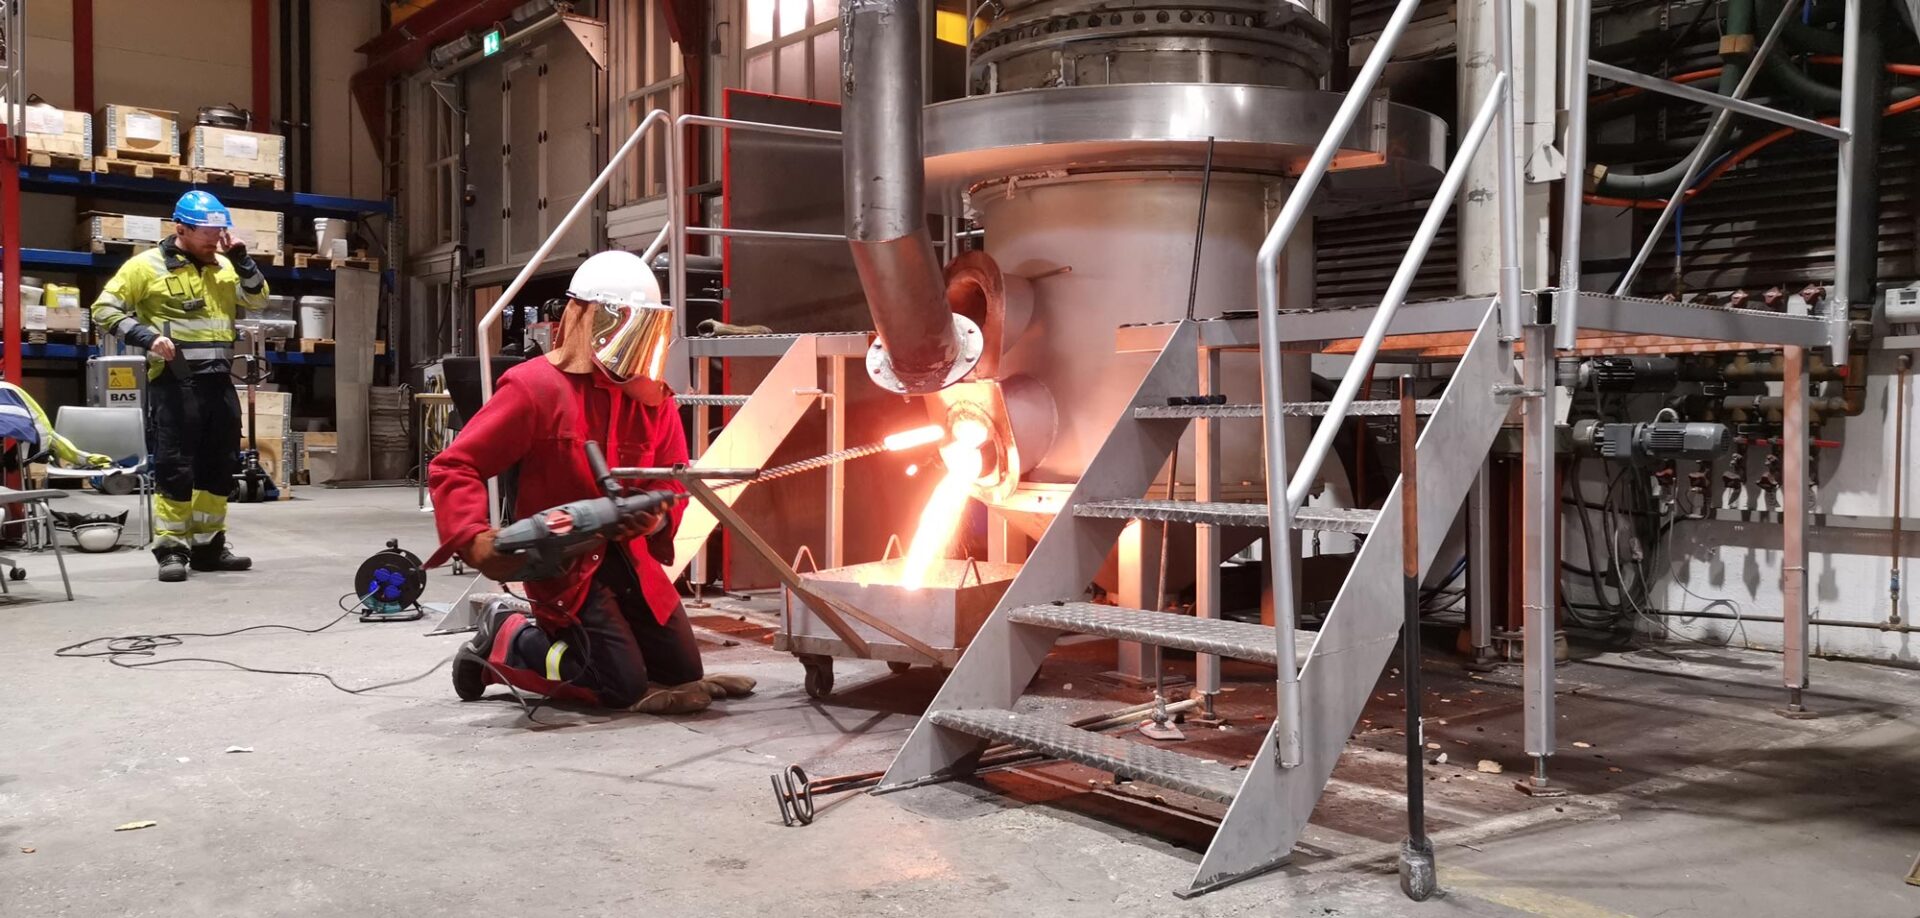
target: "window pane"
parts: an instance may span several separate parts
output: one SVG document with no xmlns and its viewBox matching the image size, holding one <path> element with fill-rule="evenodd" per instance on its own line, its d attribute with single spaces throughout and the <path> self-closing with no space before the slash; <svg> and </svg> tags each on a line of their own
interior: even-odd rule
<svg viewBox="0 0 1920 918">
<path fill-rule="evenodd" d="M 819 24 L 836 20 L 839 15 L 838 0 L 812 0 L 813 14 L 813 24 Z"/>
<path fill-rule="evenodd" d="M 780 0 L 747 0 L 746 47 L 750 49 L 769 41 L 774 37 L 773 28 L 773 19 L 776 5 Z"/>
<path fill-rule="evenodd" d="M 771 53 L 763 53 L 750 58 L 747 63 L 745 82 L 745 88 L 755 92 L 770 93 L 774 91 Z"/>
<path fill-rule="evenodd" d="M 778 51 L 779 59 L 775 92 L 782 95 L 805 98 L 811 96 L 807 85 L 808 75 L 806 60 L 806 43 L 802 41 L 783 47 Z"/>
<path fill-rule="evenodd" d="M 646 85 L 664 78 L 673 61 L 671 34 L 664 24 L 656 21 L 658 27 L 647 37 L 650 53 L 648 68 L 640 85 Z"/>
<path fill-rule="evenodd" d="M 807 25 L 806 18 L 809 11 L 809 0 L 779 0 L 779 35 L 783 37 L 803 31 Z"/>
<path fill-rule="evenodd" d="M 841 99 L 842 75 L 839 64 L 840 36 L 837 30 L 816 36 L 811 40 L 813 44 L 813 83 L 810 98 L 837 103 Z"/>
</svg>

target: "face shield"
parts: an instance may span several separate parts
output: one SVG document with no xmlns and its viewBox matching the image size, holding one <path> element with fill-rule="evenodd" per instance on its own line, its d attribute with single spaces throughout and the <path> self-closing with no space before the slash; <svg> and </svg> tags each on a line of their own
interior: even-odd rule
<svg viewBox="0 0 1920 918">
<path fill-rule="evenodd" d="M 634 305 L 587 302 L 591 315 L 590 333 L 595 363 L 614 381 L 623 383 L 637 377 L 662 379 L 673 330 L 673 309 L 657 304 Z"/>
</svg>

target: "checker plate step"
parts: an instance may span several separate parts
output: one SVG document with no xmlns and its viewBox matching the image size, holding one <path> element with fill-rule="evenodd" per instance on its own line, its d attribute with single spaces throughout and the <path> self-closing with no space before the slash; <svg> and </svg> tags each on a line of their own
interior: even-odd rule
<svg viewBox="0 0 1920 918">
<path fill-rule="evenodd" d="M 1075 633 L 1110 637 L 1170 648 L 1215 654 L 1233 659 L 1271 665 L 1276 661 L 1275 629 L 1265 625 L 1217 619 L 1207 619 L 1170 612 L 1156 612 L 1077 602 L 1018 607 L 1009 612 L 1011 622 L 1047 627 Z M 1296 638 L 1296 663 L 1304 663 L 1316 634 L 1298 631 Z"/>
<path fill-rule="evenodd" d="M 992 741 L 1027 749 L 1221 803 L 1231 803 L 1243 781 L 1241 772 L 1220 761 L 1187 755 L 1106 734 L 1096 733 L 1039 718 L 996 709 L 941 710 L 926 715 L 935 725 Z"/>
</svg>

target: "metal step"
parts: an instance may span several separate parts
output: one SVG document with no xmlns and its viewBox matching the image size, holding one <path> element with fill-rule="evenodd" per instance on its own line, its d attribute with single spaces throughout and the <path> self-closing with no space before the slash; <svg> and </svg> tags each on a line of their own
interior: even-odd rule
<svg viewBox="0 0 1920 918">
<path fill-rule="evenodd" d="M 1110 637 L 1163 647 L 1215 654 L 1233 659 L 1270 665 L 1276 662 L 1276 629 L 1258 624 L 1077 602 L 1065 602 L 1015 608 L 1008 613 L 1012 621 L 1075 633 Z M 1297 662 L 1304 664 L 1312 645 L 1312 632 L 1300 632 L 1296 643 Z"/>
<path fill-rule="evenodd" d="M 1190 756 L 1109 735 L 1095 733 L 1034 717 L 996 709 L 939 710 L 926 715 L 932 724 L 996 742 L 1005 743 L 1171 789 L 1221 803 L 1231 803 L 1242 782 L 1242 773 L 1219 761 Z"/>
<path fill-rule="evenodd" d="M 736 407 L 743 406 L 749 401 L 750 395 L 705 394 L 689 393 L 675 396 L 677 404 L 682 407 L 695 407 L 699 406 L 714 407 Z"/>
<path fill-rule="evenodd" d="M 1143 406 L 1135 408 L 1134 415 L 1137 419 L 1252 418 L 1262 418 L 1262 406 L 1258 404 L 1221 404 L 1194 406 Z M 1399 413 L 1399 402 L 1394 400 L 1357 400 L 1349 407 L 1348 416 L 1393 416 Z M 1284 403 L 1282 411 L 1283 416 L 1302 417 L 1314 417 L 1325 416 L 1332 402 L 1320 401 Z M 1439 399 L 1416 400 L 1416 414 L 1430 415 L 1439 408 Z"/>
<path fill-rule="evenodd" d="M 1161 522 L 1263 528 L 1268 524 L 1267 505 L 1263 503 L 1232 503 L 1134 499 L 1086 502 L 1075 506 L 1075 515 L 1084 518 L 1127 519 Z M 1294 514 L 1295 529 L 1363 533 L 1370 529 L 1377 514 L 1374 510 L 1303 508 Z"/>
</svg>

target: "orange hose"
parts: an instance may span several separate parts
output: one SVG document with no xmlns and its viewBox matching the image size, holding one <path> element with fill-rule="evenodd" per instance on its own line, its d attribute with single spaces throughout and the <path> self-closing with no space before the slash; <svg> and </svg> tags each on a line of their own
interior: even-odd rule
<svg viewBox="0 0 1920 918">
<path fill-rule="evenodd" d="M 1886 71 L 1897 75 L 1910 76 L 1920 76 L 1920 64 L 1885 64 Z M 1837 66 L 1843 64 L 1843 58 L 1837 55 L 1814 55 L 1807 58 L 1809 63 Z"/>
<path fill-rule="evenodd" d="M 1709 186 L 1726 172 L 1755 155 L 1761 150 L 1795 133 L 1795 128 L 1781 128 L 1745 145 L 1706 173 L 1694 187 L 1685 193 L 1683 200 L 1689 200 Z M 1657 210 L 1666 207 L 1666 199 L 1640 200 L 1605 197 L 1589 194 L 1583 199 L 1590 204 L 1628 208 Z M 1883 117 L 1890 117 L 1920 108 L 1920 95 L 1889 106 L 1883 113 Z M 1920 66 L 1908 65 L 1890 65 L 1890 70 L 1894 67 L 1910 68 L 1920 76 Z M 1818 119 L 1823 124 L 1838 124 L 1837 116 Z"/>
<path fill-rule="evenodd" d="M 1718 77 L 1724 70 L 1718 67 L 1683 73 L 1665 79 L 1677 83 L 1688 83 Z M 1612 101 L 1641 93 L 1645 91 L 1639 87 L 1628 86 L 1590 96 L 1590 103 L 1598 103 Z"/>
</svg>

